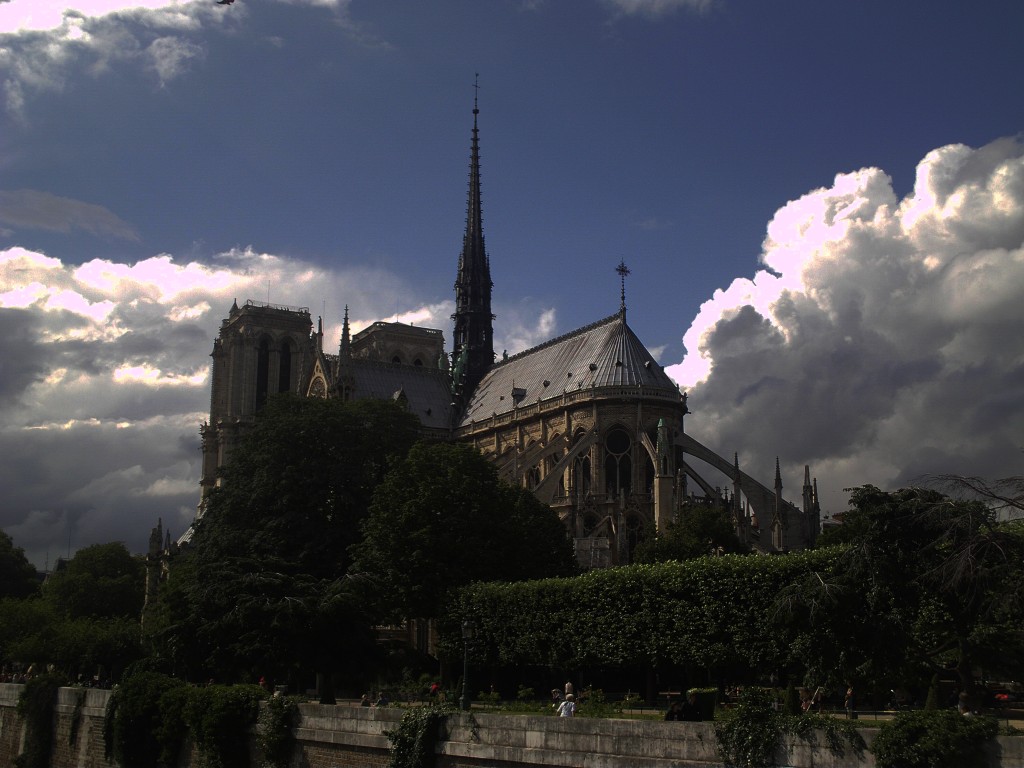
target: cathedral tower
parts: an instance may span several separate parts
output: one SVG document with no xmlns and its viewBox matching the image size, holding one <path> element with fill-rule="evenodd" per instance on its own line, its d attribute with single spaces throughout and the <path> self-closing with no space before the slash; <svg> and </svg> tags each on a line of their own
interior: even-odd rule
<svg viewBox="0 0 1024 768">
<path fill-rule="evenodd" d="M 473 122 L 466 227 L 463 246 L 459 259 L 458 272 L 454 287 L 456 294 L 456 310 L 452 317 L 454 321 L 453 372 L 453 392 L 459 403 L 465 403 L 494 362 L 493 333 L 491 303 L 492 283 L 482 228 L 482 214 L 477 116 L 479 111 L 474 97 Z"/>
</svg>

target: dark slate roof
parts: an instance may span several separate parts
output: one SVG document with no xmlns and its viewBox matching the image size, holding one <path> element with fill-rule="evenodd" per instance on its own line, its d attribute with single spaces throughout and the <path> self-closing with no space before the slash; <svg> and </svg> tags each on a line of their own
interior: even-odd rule
<svg viewBox="0 0 1024 768">
<path fill-rule="evenodd" d="M 598 390 L 602 388 L 642 388 L 646 393 L 678 396 L 678 388 L 626 323 L 624 313 L 620 312 L 595 323 L 552 340 L 499 362 L 487 373 L 476 390 L 460 422 L 460 426 L 509 412 L 516 406 L 522 406 L 577 390 Z"/>
<path fill-rule="evenodd" d="M 446 430 L 450 428 L 452 417 L 452 405 L 447 372 L 440 369 L 356 359 L 351 359 L 344 373 L 351 377 L 352 384 L 351 395 L 354 399 L 367 399 L 392 400 L 404 396 L 410 411 L 418 416 L 425 428 Z"/>
</svg>

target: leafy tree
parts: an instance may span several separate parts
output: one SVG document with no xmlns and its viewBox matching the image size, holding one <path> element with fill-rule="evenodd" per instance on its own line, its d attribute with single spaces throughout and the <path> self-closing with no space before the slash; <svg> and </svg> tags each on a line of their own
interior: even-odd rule
<svg viewBox="0 0 1024 768">
<path fill-rule="evenodd" d="M 673 560 L 685 560 L 710 554 L 728 554 L 746 552 L 746 548 L 736 535 L 728 510 L 719 505 L 705 504 L 686 504 L 682 510 L 678 519 L 669 524 L 664 532 L 658 532 L 655 537 L 641 542 L 634 553 L 634 562 L 651 563 Z"/>
<path fill-rule="evenodd" d="M 92 545 L 81 550 L 45 583 L 41 597 L 0 601 L 0 649 L 5 661 L 53 665 L 71 677 L 113 673 L 140 656 L 140 615 L 144 585 L 143 565 L 119 543 Z"/>
<path fill-rule="evenodd" d="M 26 558 L 22 548 L 14 546 L 12 538 L 4 532 L 0 530 L 0 599 L 8 597 L 21 598 L 29 596 L 38 592 L 39 585 L 35 569 Z"/>
<path fill-rule="evenodd" d="M 1011 526 L 997 524 L 993 510 L 981 502 L 951 499 L 936 491 L 916 487 L 887 493 L 870 485 L 852 489 L 850 506 L 836 540 L 845 542 L 845 548 L 833 568 L 811 574 L 781 592 L 778 606 L 794 627 L 803 627 L 791 648 L 814 669 L 881 685 L 902 679 L 926 680 L 939 670 L 956 671 L 963 691 L 974 690 L 973 669 L 981 663 L 990 671 L 1020 672 L 1024 648 L 1024 538 Z"/>
<path fill-rule="evenodd" d="M 369 516 L 363 527 L 364 541 L 352 549 L 356 558 L 352 571 L 372 579 L 383 618 L 435 617 L 448 590 L 477 581 L 514 581 L 575 573 L 575 564 L 570 542 L 556 514 L 524 489 L 513 487 L 500 480 L 493 465 L 471 446 L 451 444 L 420 444 L 386 477 L 375 493 Z"/>
<path fill-rule="evenodd" d="M 58 613 L 71 619 L 86 618 L 139 618 L 144 601 L 145 573 L 143 561 L 131 554 L 121 542 L 94 545 L 81 549 L 67 562 L 66 566 L 50 576 L 43 588 L 44 599 L 52 603 Z"/>
<path fill-rule="evenodd" d="M 156 651 L 170 666 L 192 678 L 251 681 L 260 676 L 283 679 L 296 674 L 301 663 L 330 673 L 361 669 L 373 648 L 371 631 L 346 574 L 349 546 L 359 539 L 359 524 L 365 517 L 373 490 L 392 465 L 404 455 L 419 435 L 418 419 L 394 404 L 380 401 L 345 402 L 280 396 L 271 398 L 225 467 L 222 487 L 211 495 L 204 515 L 196 526 L 191 551 L 174 563 L 157 605 L 147 619 L 147 636 Z"/>
</svg>

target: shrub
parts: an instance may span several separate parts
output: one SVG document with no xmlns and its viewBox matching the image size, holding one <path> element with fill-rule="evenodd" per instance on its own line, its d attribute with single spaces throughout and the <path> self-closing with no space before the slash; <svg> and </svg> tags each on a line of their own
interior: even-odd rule
<svg viewBox="0 0 1024 768">
<path fill-rule="evenodd" d="M 238 685 L 234 686 L 213 685 L 202 688 L 192 689 L 185 713 L 185 720 L 199 749 L 202 768 L 249 768 L 249 728 L 256 723 L 259 712 L 259 703 L 266 693 L 257 685 Z"/>
<path fill-rule="evenodd" d="M 863 752 L 865 743 L 852 724 L 826 716 L 810 713 L 795 716 L 774 710 L 775 693 L 772 689 L 748 688 L 742 692 L 737 707 L 723 713 L 722 719 L 714 723 L 720 754 L 726 765 L 744 768 L 762 768 L 775 765 L 782 738 L 786 733 L 810 744 L 815 745 L 818 731 L 824 733 L 827 747 L 834 755 L 843 756 L 849 746 L 857 755 Z"/>
<path fill-rule="evenodd" d="M 155 672 L 140 672 L 124 679 L 111 694 L 105 715 L 104 730 L 106 757 L 127 768 L 154 768 L 161 764 L 174 763 L 185 731 L 179 716 L 176 728 L 169 720 L 174 720 L 175 709 L 163 706 L 164 697 L 174 691 L 179 698 L 188 692 L 183 681 Z"/>
<path fill-rule="evenodd" d="M 984 768 L 986 760 L 983 744 L 998 734 L 998 722 L 990 717 L 965 717 L 953 710 L 900 711 L 891 721 L 883 724 L 872 746 L 878 768 Z"/>
<path fill-rule="evenodd" d="M 448 717 L 457 711 L 451 704 L 430 705 L 410 708 L 404 713 L 399 725 L 395 730 L 384 732 L 391 742 L 390 757 L 387 768 L 432 768 L 436 763 L 435 746 L 442 737 L 442 729 Z"/>
<path fill-rule="evenodd" d="M 263 756 L 263 768 L 287 768 L 294 744 L 294 735 L 292 730 L 298 714 L 298 706 L 294 699 L 282 696 L 277 696 L 271 698 L 262 708 L 259 715 L 256 743 Z"/>
</svg>

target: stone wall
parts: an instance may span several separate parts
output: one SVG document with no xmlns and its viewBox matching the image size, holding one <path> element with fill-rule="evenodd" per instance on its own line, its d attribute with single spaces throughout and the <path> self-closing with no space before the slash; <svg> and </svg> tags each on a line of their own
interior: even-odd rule
<svg viewBox="0 0 1024 768">
<path fill-rule="evenodd" d="M 661 721 L 548 717 L 473 713 L 454 715 L 448 722 L 448 738 L 440 743 L 436 768 L 523 768 L 527 766 L 551 766 L 555 768 L 721 768 L 711 723 L 682 723 Z M 385 733 L 399 726 L 402 709 L 302 704 L 292 765 L 303 768 L 385 768 L 388 761 L 389 742 Z M 116 768 L 104 759 L 103 718 L 109 694 L 106 690 L 60 689 L 56 712 L 52 768 Z M 875 768 L 872 755 L 836 757 L 825 749 L 797 742 L 780 751 L 778 764 L 795 768 Z M 0 766 L 10 767 L 23 746 L 24 728 L 14 711 L 22 686 L 0 683 Z M 1024 737 L 1000 737 L 993 746 L 991 768 L 1024 768 Z M 198 762 L 194 753 L 187 749 L 180 768 L 190 768 Z M 862 731 L 870 744 L 873 731 Z"/>
</svg>

